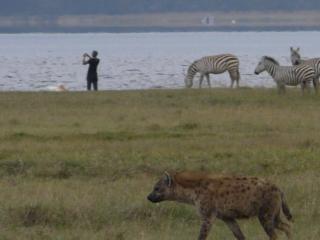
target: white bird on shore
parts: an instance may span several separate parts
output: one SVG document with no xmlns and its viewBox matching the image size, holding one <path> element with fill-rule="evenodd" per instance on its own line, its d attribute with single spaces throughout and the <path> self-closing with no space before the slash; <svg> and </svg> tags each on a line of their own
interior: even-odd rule
<svg viewBox="0 0 320 240">
<path fill-rule="evenodd" d="M 68 91 L 66 87 L 62 84 L 61 84 L 57 86 L 49 86 L 48 85 L 47 90 L 52 91 L 59 92 L 63 92 Z"/>
</svg>

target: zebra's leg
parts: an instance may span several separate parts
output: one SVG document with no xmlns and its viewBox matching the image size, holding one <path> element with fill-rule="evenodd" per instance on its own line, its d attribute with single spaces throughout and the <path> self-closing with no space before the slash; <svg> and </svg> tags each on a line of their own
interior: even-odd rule
<svg viewBox="0 0 320 240">
<path fill-rule="evenodd" d="M 229 71 L 229 75 L 231 80 L 231 84 L 230 88 L 233 88 L 235 80 L 236 82 L 237 80 L 237 85 L 238 87 L 238 82 L 239 76 L 237 75 L 239 75 L 237 71 Z"/>
<path fill-rule="evenodd" d="M 304 95 L 305 90 L 307 87 L 307 81 L 302 81 L 301 84 L 302 95 Z"/>
<path fill-rule="evenodd" d="M 302 95 L 304 95 L 305 83 L 303 82 L 301 82 L 300 86 L 301 84 L 301 91 Z"/>
<path fill-rule="evenodd" d="M 319 83 L 319 76 L 316 76 L 313 80 L 313 84 L 315 91 L 316 95 L 318 93 Z"/>
<path fill-rule="evenodd" d="M 231 83 L 230 88 L 233 88 L 234 84 L 234 80 L 232 79 L 231 78 Z"/>
<path fill-rule="evenodd" d="M 201 74 L 199 80 L 199 88 L 203 87 L 202 86 L 202 84 L 204 76 L 205 75 Z"/>
<path fill-rule="evenodd" d="M 236 79 L 237 83 L 237 88 L 239 88 L 240 74 L 239 70 L 237 70 L 237 81 Z"/>
<path fill-rule="evenodd" d="M 237 85 L 237 88 L 241 87 L 239 86 L 240 78 L 240 72 L 238 71 Z"/>
<path fill-rule="evenodd" d="M 311 81 L 307 81 L 306 84 L 306 89 L 308 94 L 312 93 L 311 92 Z M 313 83 L 313 80 L 312 81 Z"/>
<path fill-rule="evenodd" d="M 279 96 L 281 93 L 281 88 L 280 84 L 277 83 L 277 88 Z"/>
<path fill-rule="evenodd" d="M 209 74 L 206 74 L 206 77 L 209 88 L 211 88 L 210 78 Z"/>
<path fill-rule="evenodd" d="M 285 93 L 285 85 L 278 83 L 277 82 L 278 94 L 281 95 L 283 93 Z"/>
</svg>

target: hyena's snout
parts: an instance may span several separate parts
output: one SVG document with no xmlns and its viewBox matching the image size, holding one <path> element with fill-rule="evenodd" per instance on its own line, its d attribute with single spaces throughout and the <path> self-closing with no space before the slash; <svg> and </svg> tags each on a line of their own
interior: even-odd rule
<svg viewBox="0 0 320 240">
<path fill-rule="evenodd" d="M 149 194 L 147 198 L 150 202 L 156 203 L 162 201 L 162 197 L 158 194 L 153 192 Z"/>
<path fill-rule="evenodd" d="M 160 179 L 156 185 L 154 187 L 152 192 L 148 195 L 147 199 L 152 202 L 155 203 L 156 203 L 167 200 L 170 195 L 170 191 L 172 184 L 172 180 L 169 174 L 167 173 L 165 173 L 164 177 Z"/>
</svg>

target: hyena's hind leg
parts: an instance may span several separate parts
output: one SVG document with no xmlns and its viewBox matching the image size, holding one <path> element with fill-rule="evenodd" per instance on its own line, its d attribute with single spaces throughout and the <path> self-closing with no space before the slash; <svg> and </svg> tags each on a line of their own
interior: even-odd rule
<svg viewBox="0 0 320 240">
<path fill-rule="evenodd" d="M 291 229 L 290 231 L 290 226 L 289 224 L 282 221 L 280 217 L 280 213 L 276 216 L 275 221 L 275 227 L 279 230 L 284 232 L 289 240 L 293 239 L 292 238 Z"/>
<path fill-rule="evenodd" d="M 231 231 L 232 231 L 234 235 L 237 240 L 245 240 L 245 237 L 242 232 L 238 224 L 235 219 L 223 219 L 223 220 L 227 225 Z"/>
<path fill-rule="evenodd" d="M 270 193 L 269 199 L 266 199 L 266 203 L 259 211 L 258 217 L 261 224 L 265 231 L 269 237 L 270 240 L 275 240 L 277 239 L 277 235 L 275 230 L 277 225 L 276 219 L 279 214 L 280 214 L 281 208 L 281 203 L 282 203 L 280 194 L 279 197 L 275 192 L 274 194 Z"/>
<path fill-rule="evenodd" d="M 233 88 L 234 84 L 235 81 L 237 85 L 237 89 L 239 87 L 240 73 L 238 69 L 235 70 L 229 71 L 229 77 L 230 75 L 231 83 L 230 88 Z"/>
<path fill-rule="evenodd" d="M 259 216 L 259 220 L 262 226 L 269 237 L 270 240 L 275 240 L 277 239 L 277 235 L 275 231 L 275 227 L 274 220 L 273 216 L 268 215 L 270 214 L 264 214 L 266 215 L 261 215 Z"/>
</svg>

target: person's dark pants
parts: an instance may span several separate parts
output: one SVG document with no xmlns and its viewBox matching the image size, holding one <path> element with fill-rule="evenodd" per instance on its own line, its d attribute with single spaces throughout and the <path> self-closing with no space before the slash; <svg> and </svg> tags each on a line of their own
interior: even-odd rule
<svg viewBox="0 0 320 240">
<path fill-rule="evenodd" d="M 98 80 L 96 79 L 88 79 L 87 82 L 87 90 L 90 91 L 91 91 L 91 86 L 93 86 L 93 89 L 96 91 L 98 91 Z"/>
</svg>

